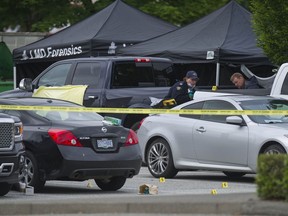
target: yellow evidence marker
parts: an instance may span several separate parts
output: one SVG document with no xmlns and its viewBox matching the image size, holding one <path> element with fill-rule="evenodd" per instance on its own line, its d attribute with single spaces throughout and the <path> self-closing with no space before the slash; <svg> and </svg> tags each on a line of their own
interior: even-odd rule
<svg viewBox="0 0 288 216">
<path fill-rule="evenodd" d="M 93 188 L 93 183 L 91 179 L 89 179 L 87 184 L 87 188 Z"/>
<path fill-rule="evenodd" d="M 212 189 L 211 192 L 212 195 L 216 195 L 217 194 L 217 190 L 216 189 Z"/>
<path fill-rule="evenodd" d="M 160 177 L 159 180 L 159 182 L 164 183 L 166 181 L 164 177 Z"/>
<path fill-rule="evenodd" d="M 222 182 L 222 188 L 228 188 L 228 183 L 226 182 Z"/>
<path fill-rule="evenodd" d="M 212 89 L 212 91 L 217 91 L 218 87 L 217 89 L 217 86 L 213 86 Z"/>
</svg>

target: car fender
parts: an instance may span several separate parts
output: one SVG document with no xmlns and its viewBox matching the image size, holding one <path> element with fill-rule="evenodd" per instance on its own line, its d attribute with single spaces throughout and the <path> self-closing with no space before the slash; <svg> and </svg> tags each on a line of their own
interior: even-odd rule
<svg viewBox="0 0 288 216">
<path fill-rule="evenodd" d="M 149 119 L 145 124 L 141 126 L 141 131 L 139 130 L 137 134 L 138 135 L 141 148 L 143 148 L 142 155 L 143 160 L 145 160 L 144 162 L 146 162 L 146 160 L 145 155 L 147 151 L 148 147 L 148 142 L 149 144 L 151 143 L 157 138 L 162 138 L 166 140 L 169 145 L 172 152 L 172 155 L 173 157 L 179 154 L 179 153 L 178 149 L 174 147 L 170 144 L 176 142 L 175 138 L 171 132 L 165 128 L 158 124 L 149 125 Z"/>
</svg>

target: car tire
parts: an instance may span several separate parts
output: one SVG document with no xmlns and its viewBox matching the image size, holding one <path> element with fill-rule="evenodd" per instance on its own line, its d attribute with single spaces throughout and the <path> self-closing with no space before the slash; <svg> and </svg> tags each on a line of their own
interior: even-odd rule
<svg viewBox="0 0 288 216">
<path fill-rule="evenodd" d="M 45 184 L 46 181 L 40 179 L 40 176 L 37 162 L 35 157 L 32 152 L 28 151 L 26 151 L 25 156 L 25 162 L 23 168 L 20 172 L 20 178 L 19 176 L 20 182 L 17 187 L 19 190 L 21 182 L 22 184 L 25 183 L 25 169 L 27 166 L 27 181 L 28 185 L 34 187 L 34 192 L 40 192 L 43 188 Z"/>
<path fill-rule="evenodd" d="M 172 152 L 169 145 L 165 139 L 161 138 L 157 138 L 159 139 L 154 140 L 150 146 L 149 147 L 146 156 L 146 160 L 149 171 L 152 175 L 153 176 L 157 178 L 163 177 L 168 178 L 172 178 L 176 176 L 178 172 L 178 170 L 174 168 L 174 163 L 172 155 Z"/>
<path fill-rule="evenodd" d="M 116 176 L 118 177 L 114 177 L 107 179 L 95 179 L 95 182 L 100 189 L 104 191 L 114 191 L 118 190 L 123 187 L 126 181 L 126 177 L 122 176 Z"/>
<path fill-rule="evenodd" d="M 277 144 L 273 144 L 271 145 L 266 148 L 265 149 L 263 152 L 263 154 L 286 154 L 286 153 L 285 149 L 281 146 Z"/>
<path fill-rule="evenodd" d="M 0 185 L 0 196 L 3 196 L 7 194 L 10 190 L 12 186 L 12 185 L 6 182 L 1 182 Z"/>
<path fill-rule="evenodd" d="M 228 177 L 233 178 L 238 178 L 242 177 L 247 173 L 239 172 L 231 172 L 226 171 L 222 172 Z"/>
</svg>

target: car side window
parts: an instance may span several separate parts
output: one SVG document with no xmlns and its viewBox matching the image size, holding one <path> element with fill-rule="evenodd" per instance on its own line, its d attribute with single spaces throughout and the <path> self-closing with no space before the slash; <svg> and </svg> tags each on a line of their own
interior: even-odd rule
<svg viewBox="0 0 288 216">
<path fill-rule="evenodd" d="M 287 95 L 288 93 L 288 74 L 287 74 L 284 80 L 281 90 L 281 94 L 283 94 Z"/>
<path fill-rule="evenodd" d="M 232 104 L 226 101 L 214 100 L 208 100 L 210 101 L 205 101 L 204 106 L 203 104 L 203 109 L 206 110 L 236 110 L 236 107 Z M 226 123 L 226 117 L 228 117 L 228 115 L 210 115 L 204 114 L 206 115 L 201 115 L 201 120 L 211 121 L 213 122 Z"/>
<path fill-rule="evenodd" d="M 40 78 L 38 82 L 38 86 L 61 86 L 65 85 L 65 84 L 69 70 L 70 70 L 71 64 L 60 64 L 62 65 L 58 65 L 52 68 L 48 71 Z"/>
<path fill-rule="evenodd" d="M 201 110 L 203 107 L 204 102 L 197 102 L 199 103 L 194 103 L 186 106 L 182 108 L 182 110 L 187 109 Z M 201 115 L 199 114 L 193 115 L 195 114 L 181 114 L 178 116 L 183 117 L 196 119 L 200 119 Z"/>
<path fill-rule="evenodd" d="M 101 73 L 101 66 L 99 62 L 82 62 L 77 64 L 74 75 L 72 81 L 72 85 L 86 85 L 95 87 L 99 86 L 99 82 Z"/>
</svg>

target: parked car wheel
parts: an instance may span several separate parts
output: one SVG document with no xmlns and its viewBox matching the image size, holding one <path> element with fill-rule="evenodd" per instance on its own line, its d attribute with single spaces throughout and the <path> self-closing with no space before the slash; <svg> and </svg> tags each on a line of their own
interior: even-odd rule
<svg viewBox="0 0 288 216">
<path fill-rule="evenodd" d="M 122 176 L 116 176 L 118 177 L 113 177 L 109 179 L 95 179 L 95 182 L 100 189 L 104 191 L 114 191 L 118 190 L 123 187 L 126 181 L 126 177 Z"/>
<path fill-rule="evenodd" d="M 0 196 L 3 196 L 7 194 L 10 190 L 12 186 L 12 185 L 6 182 L 1 182 L 0 185 Z"/>
<path fill-rule="evenodd" d="M 27 169 L 27 182 L 29 186 L 33 186 L 35 192 L 40 192 L 43 188 L 45 184 L 45 182 L 44 180 L 40 180 L 38 165 L 35 157 L 32 152 L 28 151 L 26 151 L 25 159 L 25 163 L 23 168 L 20 172 L 20 183 L 25 183 L 25 169 Z"/>
<path fill-rule="evenodd" d="M 146 159 L 149 171 L 154 177 L 159 178 L 159 177 L 172 178 L 177 175 L 178 171 L 179 170 L 175 169 L 171 150 L 167 141 L 161 138 L 159 138 L 152 142 L 152 143 L 149 147 L 147 152 Z"/>
<path fill-rule="evenodd" d="M 265 149 L 263 153 L 266 154 L 284 154 L 286 153 L 285 149 L 281 146 L 277 144 L 272 144 L 274 145 L 271 145 Z"/>
<path fill-rule="evenodd" d="M 247 173 L 239 172 L 231 172 L 226 171 L 222 172 L 228 177 L 233 178 L 239 178 L 245 175 Z"/>
</svg>

